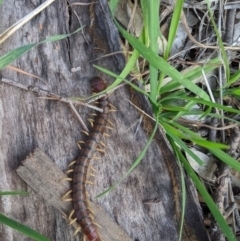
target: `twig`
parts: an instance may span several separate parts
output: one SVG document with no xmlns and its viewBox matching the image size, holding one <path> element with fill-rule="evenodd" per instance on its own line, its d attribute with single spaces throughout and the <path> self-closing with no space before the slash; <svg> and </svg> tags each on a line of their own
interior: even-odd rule
<svg viewBox="0 0 240 241">
<path fill-rule="evenodd" d="M 41 88 L 34 86 L 27 86 L 9 79 L 3 78 L 0 80 L 5 83 L 9 84 L 18 88 L 23 89 L 27 91 L 30 91 L 37 95 L 38 98 L 41 99 L 55 100 L 63 102 L 69 104 L 70 107 L 73 111 L 77 117 L 84 130 L 88 131 L 88 129 L 86 125 L 84 123 L 82 119 L 75 108 L 74 105 L 82 105 L 96 110 L 101 112 L 103 111 L 102 109 L 97 107 L 81 101 L 77 101 L 71 100 L 55 94 L 49 91 L 41 89 Z"/>
<path fill-rule="evenodd" d="M 13 34 L 20 28 L 34 17 L 48 6 L 53 2 L 56 0 L 47 0 L 34 10 L 28 14 L 23 18 L 17 22 L 0 35 L 0 44 L 2 43 Z"/>
<path fill-rule="evenodd" d="M 193 121 L 180 117 L 181 118 L 177 119 L 177 122 L 181 123 L 185 124 L 183 123 L 194 125 L 198 127 L 204 127 L 215 130 L 225 130 L 233 128 L 239 126 L 239 124 L 237 123 L 231 124 L 227 126 L 219 127 L 211 126 L 197 121 Z"/>
<path fill-rule="evenodd" d="M 188 36 L 196 45 L 203 48 L 212 49 L 218 49 L 221 47 L 217 46 L 212 46 L 203 44 L 199 42 L 193 37 L 188 28 L 188 26 L 187 22 L 186 17 L 183 11 L 182 12 L 181 16 L 181 20 L 183 24 L 183 25 Z M 229 49 L 230 50 L 240 50 L 240 47 L 226 46 L 223 47 L 227 50 Z"/>
<path fill-rule="evenodd" d="M 69 105 L 71 109 L 72 109 L 80 123 L 81 123 L 82 126 L 85 131 L 89 132 L 89 130 L 85 124 L 80 116 L 74 106 L 72 102 L 70 102 Z"/>
</svg>

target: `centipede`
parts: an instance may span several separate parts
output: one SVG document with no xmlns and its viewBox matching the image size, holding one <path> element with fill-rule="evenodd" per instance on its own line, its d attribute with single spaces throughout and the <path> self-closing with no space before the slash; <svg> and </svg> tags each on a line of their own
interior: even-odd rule
<svg viewBox="0 0 240 241">
<path fill-rule="evenodd" d="M 102 109 L 102 112 L 100 112 L 95 116 L 92 129 L 89 133 L 86 141 L 81 148 L 81 152 L 77 159 L 73 172 L 72 185 L 72 199 L 74 212 L 77 220 L 82 229 L 82 233 L 86 236 L 88 241 L 100 241 L 102 240 L 99 234 L 96 226 L 93 221 L 90 208 L 88 204 L 87 197 L 86 188 L 87 176 L 90 162 L 93 157 L 95 152 L 97 152 L 100 145 L 101 145 L 104 134 L 109 122 L 108 117 L 110 110 L 108 96 L 105 96 L 98 99 L 98 107 Z M 98 77 L 94 77 L 91 81 L 91 86 L 94 92 L 98 93 L 106 89 L 106 84 L 102 79 Z"/>
</svg>

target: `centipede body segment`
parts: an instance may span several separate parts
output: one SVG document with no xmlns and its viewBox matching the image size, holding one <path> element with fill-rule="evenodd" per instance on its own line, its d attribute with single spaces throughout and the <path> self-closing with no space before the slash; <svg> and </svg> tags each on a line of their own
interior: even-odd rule
<svg viewBox="0 0 240 241">
<path fill-rule="evenodd" d="M 90 132 L 87 141 L 83 145 L 81 149 L 81 153 L 76 161 L 73 173 L 72 194 L 73 207 L 75 211 L 76 218 L 82 229 L 83 234 L 87 237 L 88 241 L 101 241 L 100 235 L 98 233 L 96 226 L 93 222 L 91 216 L 91 212 L 87 202 L 86 186 L 88 169 L 90 161 L 101 144 L 102 139 L 108 122 L 108 115 L 110 110 L 107 96 L 99 99 L 99 107 L 104 111 L 99 113 L 95 116 L 93 128 Z M 104 82 L 101 78 L 96 77 L 91 80 L 91 85 L 95 93 L 96 92 L 100 92 L 104 90 L 106 86 Z"/>
</svg>

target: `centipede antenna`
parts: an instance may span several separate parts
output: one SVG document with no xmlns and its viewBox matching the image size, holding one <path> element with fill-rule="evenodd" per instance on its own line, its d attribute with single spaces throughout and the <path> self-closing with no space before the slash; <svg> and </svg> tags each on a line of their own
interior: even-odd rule
<svg viewBox="0 0 240 241">
<path fill-rule="evenodd" d="M 107 146 L 101 141 L 100 140 L 100 144 L 104 147 L 106 148 Z"/>
<path fill-rule="evenodd" d="M 82 132 L 88 136 L 89 136 L 89 132 L 85 131 L 86 130 L 81 130 L 81 132 Z"/>
<path fill-rule="evenodd" d="M 71 225 L 77 221 L 77 218 L 72 219 L 69 223 L 69 225 Z"/>
<path fill-rule="evenodd" d="M 105 132 L 102 134 L 107 137 L 110 137 L 110 135 Z"/>
<path fill-rule="evenodd" d="M 109 126 L 105 126 L 107 130 L 108 129 L 113 130 L 113 128 Z"/>
<path fill-rule="evenodd" d="M 73 161 L 67 166 L 70 167 L 75 164 L 76 164 L 77 161 L 75 160 Z"/>
<path fill-rule="evenodd" d="M 104 150 L 100 148 L 96 148 L 96 149 L 98 152 L 105 153 L 105 150 Z"/>
<path fill-rule="evenodd" d="M 74 208 L 69 215 L 68 220 L 71 221 L 72 219 L 72 217 L 75 212 Z"/>
<path fill-rule="evenodd" d="M 68 169 L 70 170 L 66 171 L 66 175 L 67 174 L 74 172 L 74 169 Z"/>
<path fill-rule="evenodd" d="M 89 165 L 89 167 L 92 171 L 97 172 L 97 170 L 92 167 L 94 166 Z"/>
<path fill-rule="evenodd" d="M 108 119 L 107 118 L 107 122 L 114 127 L 114 124 Z"/>
<path fill-rule="evenodd" d="M 75 230 L 74 235 L 74 236 L 78 235 L 76 234 L 81 231 L 81 227 L 80 226 Z"/>
<path fill-rule="evenodd" d="M 94 185 L 94 183 L 88 180 L 86 180 L 86 183 L 92 185 Z"/>
</svg>

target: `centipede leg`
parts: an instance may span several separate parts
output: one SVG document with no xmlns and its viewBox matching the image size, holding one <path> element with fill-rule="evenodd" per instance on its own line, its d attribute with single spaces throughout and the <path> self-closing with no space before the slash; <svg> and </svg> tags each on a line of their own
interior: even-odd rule
<svg viewBox="0 0 240 241">
<path fill-rule="evenodd" d="M 64 194 L 61 199 L 61 200 L 65 202 L 70 201 L 72 201 L 72 198 L 67 198 L 72 192 L 72 190 L 70 190 Z"/>
<path fill-rule="evenodd" d="M 75 165 L 77 161 L 75 160 L 71 162 L 68 166 L 68 167 L 72 167 L 70 166 Z"/>
<path fill-rule="evenodd" d="M 113 110 L 117 111 L 117 108 L 113 105 L 110 103 L 109 102 L 109 106 L 113 108 L 111 109 L 115 109 Z"/>
<path fill-rule="evenodd" d="M 66 174 L 72 173 L 74 170 L 75 169 L 68 169 L 70 170 L 66 171 Z"/>
<path fill-rule="evenodd" d="M 90 176 L 95 177 L 95 174 L 91 173 L 92 172 L 87 172 L 87 175 Z"/>
<path fill-rule="evenodd" d="M 77 145 L 81 151 L 81 144 L 86 143 L 83 141 L 79 141 L 78 140 Z"/>
<path fill-rule="evenodd" d="M 77 218 L 73 218 L 75 219 L 71 219 L 71 222 L 70 220 L 69 225 L 71 225 L 76 222 L 77 222 Z"/>
<path fill-rule="evenodd" d="M 74 235 L 74 236 L 78 235 L 76 234 L 81 231 L 81 227 L 80 226 L 75 230 Z"/>
<path fill-rule="evenodd" d="M 95 126 L 94 125 L 94 120 L 90 118 L 88 118 L 88 120 L 90 123 L 91 127 Z"/>
<path fill-rule="evenodd" d="M 102 158 L 97 156 L 93 156 L 92 159 L 97 160 L 101 160 Z"/>
<path fill-rule="evenodd" d="M 100 228 L 102 228 L 102 226 L 97 223 L 98 222 L 92 221 L 94 225 Z"/>
<path fill-rule="evenodd" d="M 101 141 L 100 140 L 100 145 L 106 148 L 108 147 Z"/>
<path fill-rule="evenodd" d="M 92 185 L 94 185 L 94 183 L 88 180 L 86 180 L 86 183 Z"/>
<path fill-rule="evenodd" d="M 67 177 L 62 179 L 61 178 L 60 182 L 67 181 L 71 182 L 72 180 L 72 178 Z"/>
<path fill-rule="evenodd" d="M 96 169 L 95 169 L 90 165 L 89 164 L 89 168 L 95 172 L 97 172 Z"/>
<path fill-rule="evenodd" d="M 113 128 L 109 126 L 106 126 L 106 129 L 113 130 Z"/>
<path fill-rule="evenodd" d="M 75 212 L 74 208 L 69 215 L 68 218 L 69 221 L 72 220 L 72 216 L 73 216 Z"/>
<path fill-rule="evenodd" d="M 72 178 L 67 177 L 60 180 L 63 181 L 70 181 L 71 183 L 72 179 Z"/>
<path fill-rule="evenodd" d="M 104 153 L 105 155 L 105 151 L 104 150 L 100 148 L 96 148 L 97 151 L 101 153 Z"/>
<path fill-rule="evenodd" d="M 107 118 L 107 122 L 114 127 L 114 124 L 108 119 Z"/>
<path fill-rule="evenodd" d="M 111 137 L 110 136 L 108 133 L 104 132 L 103 135 L 107 137 Z"/>
<path fill-rule="evenodd" d="M 81 130 L 81 133 L 82 131 L 85 135 L 89 136 L 89 132 L 85 131 L 86 130 Z"/>
<path fill-rule="evenodd" d="M 87 206 L 89 207 L 87 207 L 90 213 L 91 213 L 90 216 L 92 219 L 94 218 L 92 218 L 94 214 L 95 216 L 95 214 L 90 205 L 90 203 L 88 197 L 89 196 L 87 192 L 86 191 L 86 195 L 87 199 L 86 197 Z"/>
</svg>

